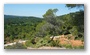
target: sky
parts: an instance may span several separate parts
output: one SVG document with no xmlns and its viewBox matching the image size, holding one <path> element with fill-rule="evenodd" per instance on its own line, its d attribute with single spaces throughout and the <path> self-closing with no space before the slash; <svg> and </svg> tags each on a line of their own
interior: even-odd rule
<svg viewBox="0 0 90 55">
<path fill-rule="evenodd" d="M 57 8 L 58 10 L 56 14 L 58 16 L 66 14 L 73 12 L 79 11 L 81 9 L 85 9 L 81 7 L 80 9 L 76 8 L 72 8 L 72 9 L 67 8 L 65 4 L 4 4 L 4 14 L 7 15 L 11 15 L 24 16 L 29 16 L 42 17 L 43 13 L 44 15 L 45 13 L 48 9 L 53 9 Z"/>
</svg>

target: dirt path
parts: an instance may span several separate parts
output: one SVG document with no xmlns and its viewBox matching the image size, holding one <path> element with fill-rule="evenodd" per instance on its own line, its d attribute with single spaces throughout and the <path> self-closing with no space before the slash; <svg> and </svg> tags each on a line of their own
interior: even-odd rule
<svg viewBox="0 0 90 55">
<path fill-rule="evenodd" d="M 11 46 L 17 44 L 15 43 L 17 42 L 13 42 L 13 43 L 4 44 L 4 46 Z M 17 43 L 25 43 L 27 40 L 19 40 Z"/>
</svg>

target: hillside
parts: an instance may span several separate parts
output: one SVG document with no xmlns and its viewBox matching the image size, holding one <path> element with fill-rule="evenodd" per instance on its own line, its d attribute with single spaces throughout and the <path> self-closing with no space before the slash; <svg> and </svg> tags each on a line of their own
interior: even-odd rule
<svg viewBox="0 0 90 55">
<path fill-rule="evenodd" d="M 19 48 L 19 47 L 22 48 L 20 47 L 25 48 L 23 47 L 27 48 L 28 47 L 33 48 L 48 47 L 55 47 L 59 48 L 57 47 L 64 48 L 62 47 L 69 48 L 84 48 L 84 11 L 79 11 L 72 13 L 67 14 L 60 16 L 55 16 L 53 13 L 52 15 L 50 14 L 52 16 L 48 16 L 49 14 L 47 16 L 48 11 L 47 10 L 46 14 L 42 15 L 44 16 L 44 18 L 32 17 L 16 16 L 4 15 L 5 16 L 4 19 L 4 44 L 12 43 L 17 42 L 20 40 L 29 40 L 25 42 L 24 45 L 17 43 L 15 46 Z M 59 38 L 56 38 L 57 35 L 58 36 L 63 36 L 61 35 L 65 35 L 65 37 Z M 12 47 L 8 46 L 10 47 L 4 47 L 7 48 L 14 48 L 16 47 Z M 79 46 L 77 43 L 77 42 L 81 44 Z M 57 40 L 54 40 L 55 37 Z M 53 38 L 50 38 L 51 37 Z"/>
<path fill-rule="evenodd" d="M 22 39 L 21 38 L 24 37 L 23 39 L 25 39 L 27 35 L 31 36 L 34 31 L 35 33 L 35 27 L 36 27 L 38 23 L 42 22 L 43 19 L 42 18 L 34 17 L 29 17 L 17 16 L 7 15 L 3 15 L 5 16 L 4 19 L 4 36 L 5 40 L 4 38 L 6 44 L 6 42 L 13 42 L 15 38 L 16 39 L 20 39 L 18 38 Z M 27 39 L 28 39 L 28 38 L 27 37 Z"/>
</svg>

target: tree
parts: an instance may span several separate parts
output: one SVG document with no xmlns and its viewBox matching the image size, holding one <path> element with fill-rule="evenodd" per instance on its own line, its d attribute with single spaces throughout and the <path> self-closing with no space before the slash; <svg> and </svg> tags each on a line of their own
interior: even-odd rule
<svg viewBox="0 0 90 55">
<path fill-rule="evenodd" d="M 53 9 L 53 12 L 56 17 L 56 11 L 57 13 L 58 9 Z"/>
<path fill-rule="evenodd" d="M 72 27 L 73 28 L 69 30 L 71 34 L 73 34 L 75 37 L 82 38 L 84 37 L 84 10 L 80 10 L 80 11 L 73 14 L 73 13 L 70 14 L 71 20 L 70 17 L 68 22 L 72 24 L 70 24 Z M 70 8 L 79 7 L 77 8 L 84 7 L 84 4 L 66 4 L 66 7 Z"/>
<path fill-rule="evenodd" d="M 48 26 L 50 33 L 51 34 L 55 36 L 56 35 L 57 35 L 60 30 L 59 28 L 60 24 L 57 19 L 56 12 L 59 10 L 57 9 L 50 9 L 47 11 L 46 12 L 43 16 L 46 22 L 49 23 L 50 26 Z M 47 26 L 47 25 L 46 24 L 46 26 Z"/>
<path fill-rule="evenodd" d="M 49 17 L 50 16 L 54 16 L 54 13 L 52 9 L 50 9 L 47 11 L 46 12 L 43 16 L 45 18 Z"/>
<path fill-rule="evenodd" d="M 81 7 L 84 7 L 84 4 L 66 4 L 66 7 L 70 8 L 79 7 L 77 8 Z"/>
<path fill-rule="evenodd" d="M 59 23 L 57 19 L 56 12 L 59 10 L 57 9 L 49 9 L 49 11 L 48 9 L 44 15 L 43 14 L 44 19 L 41 23 L 37 25 L 35 35 L 40 37 L 44 37 L 48 35 L 54 35 L 52 36 L 58 35 L 59 31 L 60 31 L 59 26 L 60 28 L 60 21 Z"/>
</svg>

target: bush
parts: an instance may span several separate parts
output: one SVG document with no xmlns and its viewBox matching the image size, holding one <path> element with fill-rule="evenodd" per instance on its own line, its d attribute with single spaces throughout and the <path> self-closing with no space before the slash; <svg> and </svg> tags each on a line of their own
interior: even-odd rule
<svg viewBox="0 0 90 55">
<path fill-rule="evenodd" d="M 61 41 L 56 40 L 55 41 L 51 41 L 50 45 L 54 47 L 60 47 L 62 46 L 58 43 Z"/>
<path fill-rule="evenodd" d="M 27 42 L 25 43 L 27 47 L 32 46 L 32 44 L 30 40 L 27 40 L 29 41 L 25 41 Z"/>
<path fill-rule="evenodd" d="M 42 46 L 46 46 L 48 43 L 48 41 L 44 38 L 38 37 L 36 40 L 36 44 L 32 44 L 31 40 L 27 41 L 26 44 L 27 47 L 38 48 Z"/>
<path fill-rule="evenodd" d="M 72 49 L 72 46 L 69 44 L 68 44 L 64 46 L 68 49 Z"/>
<path fill-rule="evenodd" d="M 48 46 L 49 46 L 48 41 L 48 39 L 44 38 L 40 38 L 36 45 L 36 47 Z"/>
<path fill-rule="evenodd" d="M 75 49 L 84 49 L 84 46 L 79 46 L 77 47 L 72 47 Z"/>
</svg>

